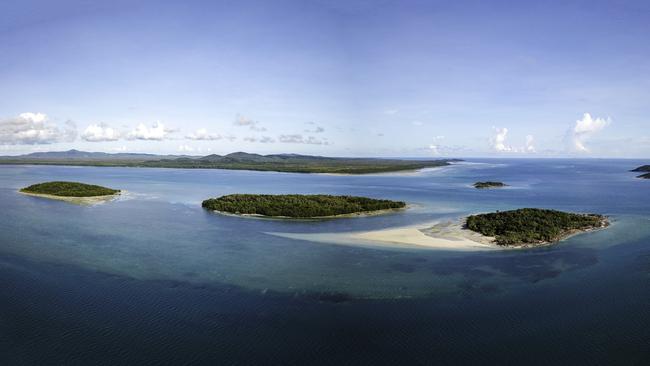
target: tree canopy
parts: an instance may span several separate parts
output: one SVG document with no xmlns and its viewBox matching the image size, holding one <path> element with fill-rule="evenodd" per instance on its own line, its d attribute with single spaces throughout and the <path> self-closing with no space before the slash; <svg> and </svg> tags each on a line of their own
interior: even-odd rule
<svg viewBox="0 0 650 366">
<path fill-rule="evenodd" d="M 545 243 L 558 241 L 564 236 L 576 230 L 583 230 L 592 228 L 601 227 L 606 224 L 605 216 L 594 214 L 578 214 L 544 209 L 525 208 L 516 210 L 474 215 L 468 217 L 466 223 L 467 228 L 487 236 L 495 237 L 497 245 L 510 245 L 532 243 Z"/>
<path fill-rule="evenodd" d="M 207 209 L 236 214 L 250 214 L 277 217 L 306 218 L 320 217 L 369 212 L 388 209 L 396 209 L 405 207 L 405 202 L 353 196 L 313 195 L 300 195 L 296 194 L 284 195 L 240 194 L 232 194 L 203 201 L 202 206 Z"/>
<path fill-rule="evenodd" d="M 121 191 L 96 185 L 91 185 L 77 182 L 57 181 L 48 182 L 31 185 L 31 186 L 21 189 L 21 191 L 26 193 L 43 194 L 66 197 L 88 197 L 112 195 L 120 192 Z"/>
</svg>

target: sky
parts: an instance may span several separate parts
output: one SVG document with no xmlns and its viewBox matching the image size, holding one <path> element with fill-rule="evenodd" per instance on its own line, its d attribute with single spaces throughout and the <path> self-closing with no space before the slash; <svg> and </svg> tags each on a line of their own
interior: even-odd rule
<svg viewBox="0 0 650 366">
<path fill-rule="evenodd" d="M 331 156 L 452 157 L 650 157 L 650 1 L 381 1 L 270 0 L 206 1 L 53 1 L 5 0 L 0 3 L 0 156 L 72 149 L 91 151 L 202 155 L 244 151 L 258 153 L 296 153 Z"/>
</svg>

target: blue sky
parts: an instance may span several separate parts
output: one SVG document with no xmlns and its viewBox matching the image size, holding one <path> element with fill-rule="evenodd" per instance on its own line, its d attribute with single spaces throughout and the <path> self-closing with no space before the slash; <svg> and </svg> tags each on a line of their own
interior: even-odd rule
<svg viewBox="0 0 650 366">
<path fill-rule="evenodd" d="M 650 3 L 642 1 L 295 1 L 8 1 L 0 2 L 0 155 L 75 148 L 90 151 L 206 154 L 245 151 L 263 153 L 288 152 L 340 156 L 540 156 L 650 157 Z"/>
</svg>

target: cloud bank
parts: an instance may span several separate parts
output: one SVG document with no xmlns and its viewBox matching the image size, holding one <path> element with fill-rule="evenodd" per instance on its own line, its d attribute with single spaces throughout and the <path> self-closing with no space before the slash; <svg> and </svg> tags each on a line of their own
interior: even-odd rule
<svg viewBox="0 0 650 366">
<path fill-rule="evenodd" d="M 167 136 L 174 131 L 167 128 L 161 122 L 157 121 L 151 127 L 147 127 L 147 126 L 141 123 L 134 129 L 127 134 L 127 139 L 134 140 L 149 140 L 160 141 L 164 140 L 169 137 Z"/>
<path fill-rule="evenodd" d="M 26 144 L 24 145 L 47 144 L 62 142 L 71 142 L 75 140 L 77 136 L 77 128 L 73 121 L 66 121 L 63 128 L 59 128 L 55 123 L 50 123 L 46 114 L 26 112 L 16 117 L 3 120 L 0 120 L 0 144 L 15 145 Z"/>
<path fill-rule="evenodd" d="M 193 133 L 186 136 L 186 138 L 191 140 L 208 141 L 213 141 L 223 139 L 221 138 L 225 138 L 219 134 L 214 133 L 210 133 L 204 128 L 202 128 L 197 130 Z"/>
<path fill-rule="evenodd" d="M 319 139 L 313 136 L 304 137 L 303 135 L 299 134 L 290 134 L 286 135 L 280 135 L 277 140 L 282 143 L 310 144 L 315 145 L 329 145 L 328 141 L 325 139 Z"/>
<path fill-rule="evenodd" d="M 86 141 L 92 142 L 116 141 L 120 139 L 121 135 L 118 131 L 110 127 L 107 124 L 101 123 L 99 124 L 92 124 L 87 127 L 81 135 L 81 138 Z"/>
<path fill-rule="evenodd" d="M 266 131 L 266 128 L 260 126 L 258 121 L 253 120 L 242 115 L 237 115 L 237 116 L 234 123 L 235 126 L 244 127 L 248 126 L 250 130 L 261 132 Z"/>
</svg>

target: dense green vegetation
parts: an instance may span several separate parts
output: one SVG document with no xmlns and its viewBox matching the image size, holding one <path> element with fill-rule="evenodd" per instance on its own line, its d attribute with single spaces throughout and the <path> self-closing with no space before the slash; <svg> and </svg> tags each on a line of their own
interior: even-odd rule
<svg viewBox="0 0 650 366">
<path fill-rule="evenodd" d="M 473 186 L 478 189 L 495 188 L 504 187 L 507 185 L 501 182 L 490 181 L 486 181 L 484 182 L 475 182 Z"/>
<path fill-rule="evenodd" d="M 76 182 L 55 181 L 49 182 L 31 185 L 31 186 L 21 189 L 21 192 L 39 194 L 45 194 L 64 197 L 90 197 L 110 195 L 116 194 L 120 192 L 119 190 L 112 189 L 96 185 L 90 185 Z"/>
<path fill-rule="evenodd" d="M 530 244 L 555 242 L 576 230 L 583 230 L 593 228 L 603 227 L 607 222 L 605 216 L 594 214 L 577 214 L 545 209 L 524 208 L 516 210 L 468 216 L 466 223 L 467 228 L 487 236 L 495 237 L 497 244 L 502 245 Z"/>
<path fill-rule="evenodd" d="M 638 167 L 630 171 L 635 172 L 650 172 L 650 165 L 644 165 L 639 167 Z"/>
<path fill-rule="evenodd" d="M 91 153 L 71 150 L 64 152 L 36 153 L 14 157 L 0 157 L 0 164 L 30 164 L 55 165 L 148 167 L 169 168 L 231 169 L 236 170 L 276 171 L 280 172 L 360 174 L 415 170 L 430 167 L 446 166 L 455 159 L 441 160 L 410 160 L 359 158 L 338 158 L 289 154 L 262 155 L 239 152 L 226 155 L 211 155 L 200 157 L 178 156 L 160 156 L 145 154 L 119 154 Z"/>
<path fill-rule="evenodd" d="M 650 179 L 650 173 L 644 173 L 646 174 L 639 175 L 638 178 L 649 179 Z"/>
<path fill-rule="evenodd" d="M 232 194 L 203 201 L 202 206 L 207 209 L 236 214 L 252 214 L 275 217 L 307 218 L 322 217 L 375 211 L 389 209 L 396 209 L 405 207 L 406 203 L 399 201 L 382 200 L 363 197 L 349 196 L 317 195 L 269 195 L 247 194 Z"/>
</svg>

